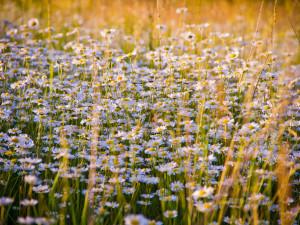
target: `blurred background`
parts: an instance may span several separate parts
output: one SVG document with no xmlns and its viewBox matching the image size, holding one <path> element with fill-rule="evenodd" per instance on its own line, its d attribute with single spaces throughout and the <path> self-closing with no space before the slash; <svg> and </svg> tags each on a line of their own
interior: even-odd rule
<svg viewBox="0 0 300 225">
<path fill-rule="evenodd" d="M 252 38 L 244 35 L 253 36 L 257 29 L 257 39 L 270 40 L 272 34 L 275 43 L 276 43 L 286 50 L 299 48 L 300 14 L 300 5 L 299 0 L 189 0 L 76 0 L 0 0 L 0 19 L 8 19 L 16 24 L 27 24 L 31 18 L 38 18 L 40 22 L 40 27 L 43 28 L 53 26 L 57 32 L 61 32 L 75 28 L 84 28 L 81 32 L 91 34 L 94 38 L 101 37 L 99 30 L 106 28 L 113 28 L 120 29 L 127 35 L 131 35 L 136 40 L 141 37 L 151 35 L 151 38 L 158 39 L 158 33 L 155 25 L 161 24 L 165 25 L 167 29 L 165 36 L 170 36 L 174 34 L 178 35 L 178 28 L 183 29 L 187 29 L 185 25 L 209 23 L 211 25 L 208 29 L 213 32 L 229 32 L 238 37 L 240 36 L 247 40 Z M 176 13 L 176 8 L 186 7 L 188 12 L 182 15 Z M 159 11 L 160 19 L 158 16 Z"/>
<path fill-rule="evenodd" d="M 17 23 L 24 23 L 31 18 L 37 18 L 41 19 L 41 24 L 46 23 L 50 13 L 51 26 L 60 25 L 85 26 L 88 28 L 92 28 L 118 26 L 123 26 L 128 32 L 132 32 L 152 23 L 157 24 L 157 1 L 161 17 L 160 22 L 170 27 L 175 26 L 178 20 L 177 8 L 185 7 L 189 10 L 185 15 L 185 23 L 190 24 L 210 23 L 222 25 L 218 28 L 224 30 L 238 28 L 245 26 L 249 29 L 255 30 L 257 20 L 262 2 L 261 0 L 158 0 L 60 0 L 0 0 L 1 19 L 5 18 Z M 273 23 L 274 5 L 276 1 L 276 26 L 279 30 L 290 28 L 289 16 L 295 25 L 299 30 L 300 8 L 300 4 L 298 0 L 264 0 L 263 3 L 260 26 L 262 27 Z"/>
</svg>

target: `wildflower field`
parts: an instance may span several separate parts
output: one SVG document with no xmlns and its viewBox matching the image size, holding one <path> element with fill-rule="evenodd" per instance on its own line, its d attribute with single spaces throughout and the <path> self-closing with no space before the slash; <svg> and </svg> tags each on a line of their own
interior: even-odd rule
<svg viewBox="0 0 300 225">
<path fill-rule="evenodd" d="M 264 0 L 260 1 L 160 0 L 92 0 L 86 1 L 72 0 L 0 0 L 0 216 L 0 224 L 50 224 L 77 225 L 110 224 L 138 225 L 267 224 L 300 224 L 300 38 L 300 1 Z"/>
</svg>

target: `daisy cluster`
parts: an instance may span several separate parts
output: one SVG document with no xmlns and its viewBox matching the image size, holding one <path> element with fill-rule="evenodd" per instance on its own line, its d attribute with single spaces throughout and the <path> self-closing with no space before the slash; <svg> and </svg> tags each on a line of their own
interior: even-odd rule
<svg viewBox="0 0 300 225">
<path fill-rule="evenodd" d="M 300 129 L 299 74 L 300 66 L 289 63 L 294 53 L 274 52 L 266 50 L 263 40 L 245 39 L 230 33 L 211 32 L 208 24 L 195 24 L 187 25 L 173 36 L 167 33 L 168 28 L 164 25 L 157 26 L 161 35 L 161 45 L 152 48 L 143 38 L 137 40 L 118 29 L 102 29 L 95 38 L 82 28 L 75 28 L 59 33 L 52 27 L 40 28 L 39 20 L 31 19 L 28 24 L 17 25 L 7 20 L 1 21 L 0 58 L 0 192 L 1 222 L 27 224 L 86 224 L 88 220 L 98 224 L 210 224 L 265 224 L 274 223 L 291 224 L 299 218 L 299 189 Z M 175 11 L 179 14 L 187 13 L 186 7 Z"/>
</svg>

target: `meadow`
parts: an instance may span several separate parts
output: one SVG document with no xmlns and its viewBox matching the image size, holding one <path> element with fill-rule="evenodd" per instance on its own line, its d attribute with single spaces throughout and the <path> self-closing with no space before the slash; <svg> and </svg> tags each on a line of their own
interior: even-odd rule
<svg viewBox="0 0 300 225">
<path fill-rule="evenodd" d="M 300 223 L 300 50 L 300 1 L 200 0 L 117 0 L 111 1 L 81 0 L 0 0 L 0 209 L 0 224 L 34 224 L 91 225 L 95 224 L 152 225 L 278 224 L 287 225 Z"/>
</svg>

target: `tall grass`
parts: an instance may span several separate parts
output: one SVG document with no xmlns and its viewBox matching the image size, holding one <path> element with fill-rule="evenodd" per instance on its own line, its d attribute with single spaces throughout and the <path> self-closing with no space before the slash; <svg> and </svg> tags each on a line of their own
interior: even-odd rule
<svg viewBox="0 0 300 225">
<path fill-rule="evenodd" d="M 44 1 L 1 1 L 0 72 L 0 169 L 0 220 L 2 224 L 181 224 L 299 224 L 299 147 L 299 17 L 297 13 L 298 1 L 170 1 L 64 1 L 48 0 Z"/>
</svg>

